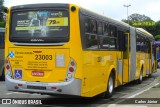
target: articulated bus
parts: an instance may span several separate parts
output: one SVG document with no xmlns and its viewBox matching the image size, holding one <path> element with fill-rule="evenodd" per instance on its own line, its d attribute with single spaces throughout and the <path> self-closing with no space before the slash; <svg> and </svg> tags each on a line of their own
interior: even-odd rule
<svg viewBox="0 0 160 107">
<path fill-rule="evenodd" d="M 74 4 L 52 4 L 32 4 L 16 6 L 11 7 L 6 10 L 7 16 L 5 47 L 5 50 L 6 86 L 9 91 L 16 91 L 30 93 L 35 93 L 59 95 L 72 95 L 84 97 L 92 97 L 102 93 L 107 97 L 111 97 L 115 88 L 128 82 L 136 80 L 141 83 L 144 77 L 150 75 L 157 70 L 151 67 L 153 62 L 152 56 L 154 37 L 146 31 L 140 28 L 136 28 L 129 26 L 129 25 L 95 13 Z"/>
</svg>

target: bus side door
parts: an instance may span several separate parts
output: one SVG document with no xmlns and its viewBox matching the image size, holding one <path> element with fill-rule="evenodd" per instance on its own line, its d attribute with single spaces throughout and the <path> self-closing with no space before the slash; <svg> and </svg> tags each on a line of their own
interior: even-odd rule
<svg viewBox="0 0 160 107">
<path fill-rule="evenodd" d="M 129 41 L 129 36 L 130 38 L 129 33 L 124 33 L 123 37 L 123 41 L 122 41 L 124 45 L 123 46 L 123 83 L 127 83 L 129 80 L 129 55 L 130 57 L 129 53 L 129 48 L 130 50 L 129 46 L 130 48 Z"/>
</svg>

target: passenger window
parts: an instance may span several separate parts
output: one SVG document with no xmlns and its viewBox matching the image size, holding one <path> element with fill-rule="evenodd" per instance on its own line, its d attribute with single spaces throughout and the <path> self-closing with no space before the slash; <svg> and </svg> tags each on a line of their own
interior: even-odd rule
<svg viewBox="0 0 160 107">
<path fill-rule="evenodd" d="M 148 47 L 147 45 L 148 49 L 148 53 L 151 53 L 151 44 L 149 40 L 147 42 Z"/>
<path fill-rule="evenodd" d="M 103 37 L 103 45 L 102 49 L 110 49 L 110 38 L 108 37 Z"/>
<path fill-rule="evenodd" d="M 117 37 L 116 27 L 111 25 L 110 27 L 109 25 L 109 33 L 111 37 Z"/>
<path fill-rule="evenodd" d="M 85 45 L 86 49 L 98 49 L 99 48 L 98 45 L 100 43 L 98 43 L 97 28 L 97 24 L 95 20 L 88 18 L 86 18 L 85 23 Z"/>
<path fill-rule="evenodd" d="M 104 36 L 109 36 L 109 31 L 108 24 L 105 24 L 104 27 Z"/>
<path fill-rule="evenodd" d="M 89 25 L 90 23 L 91 32 L 90 33 L 96 34 L 97 32 L 97 26 L 96 21 L 91 19 Z"/>
<path fill-rule="evenodd" d="M 87 37 L 86 48 L 89 49 L 98 49 L 98 39 L 96 35 L 86 35 Z"/>
<path fill-rule="evenodd" d="M 136 49 L 137 53 L 139 51 L 141 51 L 141 44 L 140 40 L 141 42 L 139 35 L 137 35 L 136 42 L 137 40 L 136 45 Z"/>
<path fill-rule="evenodd" d="M 85 22 L 85 32 L 90 32 L 89 19 L 86 19 Z"/>
<path fill-rule="evenodd" d="M 114 38 L 110 38 L 110 49 L 116 49 L 116 39 Z"/>
<path fill-rule="evenodd" d="M 114 50 L 112 49 L 118 49 L 119 48 L 118 44 L 117 33 L 116 27 L 112 25 L 109 26 L 109 30 L 110 44 L 110 49 Z"/>
<path fill-rule="evenodd" d="M 102 35 L 103 33 L 103 27 L 101 22 L 99 22 L 98 25 L 98 35 Z"/>
</svg>

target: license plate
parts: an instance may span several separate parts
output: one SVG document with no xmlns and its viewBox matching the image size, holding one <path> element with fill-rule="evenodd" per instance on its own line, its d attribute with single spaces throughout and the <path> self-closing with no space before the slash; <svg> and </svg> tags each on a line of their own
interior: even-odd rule
<svg viewBox="0 0 160 107">
<path fill-rule="evenodd" d="M 44 76 L 44 72 L 40 71 L 32 71 L 32 76 Z"/>
<path fill-rule="evenodd" d="M 42 90 L 46 90 L 46 87 L 42 86 L 34 86 L 28 85 L 27 88 L 30 89 L 37 89 Z"/>
</svg>

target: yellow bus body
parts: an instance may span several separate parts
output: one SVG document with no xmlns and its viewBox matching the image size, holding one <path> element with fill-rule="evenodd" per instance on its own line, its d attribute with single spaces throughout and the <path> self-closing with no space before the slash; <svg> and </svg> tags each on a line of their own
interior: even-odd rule
<svg viewBox="0 0 160 107">
<path fill-rule="evenodd" d="M 80 7 L 72 4 L 69 4 L 69 14 L 70 38 L 68 43 L 67 41 L 64 45 L 58 46 L 52 46 L 54 45 L 47 46 L 39 45 L 41 46 L 31 45 L 16 45 L 10 41 L 9 37 L 11 28 L 11 12 L 12 8 L 8 9 L 6 29 L 5 50 L 5 58 L 9 62 L 11 69 L 11 77 L 8 77 L 6 72 L 6 81 L 7 89 L 13 91 L 19 91 L 31 93 L 59 94 L 76 95 L 86 97 L 92 97 L 107 91 L 108 81 L 110 74 L 113 73 L 114 75 L 114 88 L 120 85 L 122 85 L 131 81 L 139 79 L 140 71 L 143 70 L 143 77 L 144 77 L 151 73 L 152 73 L 151 57 L 152 57 L 150 53 L 146 53 L 136 52 L 135 58 L 136 64 L 134 79 L 131 80 L 130 77 L 134 74 L 131 74 L 131 52 L 127 53 L 129 59 L 123 59 L 124 56 L 123 51 L 109 50 L 111 51 L 101 50 L 83 50 L 82 47 L 81 35 L 80 26 L 80 20 L 79 16 L 80 12 Z M 70 81 L 65 80 L 69 77 L 65 78 L 68 74 L 70 63 L 73 58 L 75 66 L 74 69 L 76 69 L 75 73 L 73 74 L 71 78 L 76 79 L 77 82 L 74 83 L 74 85 L 66 85 L 70 83 Z M 22 79 L 17 79 L 15 78 L 16 72 L 22 72 Z M 118 70 L 119 65 L 117 64 L 122 64 L 122 75 Z M 130 50 L 130 40 L 128 40 L 128 50 Z M 129 39 L 132 35 L 128 32 L 126 32 Z M 73 6 L 77 9 L 74 11 L 70 11 Z M 36 86 L 38 87 L 26 88 L 29 86 Z M 52 57 L 49 61 L 49 56 Z M 48 57 L 48 59 L 44 58 L 42 57 Z M 62 63 L 61 60 L 65 60 Z M 57 66 L 58 64 L 63 66 Z M 43 91 L 43 89 L 46 85 L 46 87 Z M 73 89 L 75 92 L 72 93 Z M 55 62 L 59 60 L 60 62 Z M 152 44 L 149 45 L 152 47 Z M 148 70 L 148 74 L 146 72 Z"/>
</svg>

